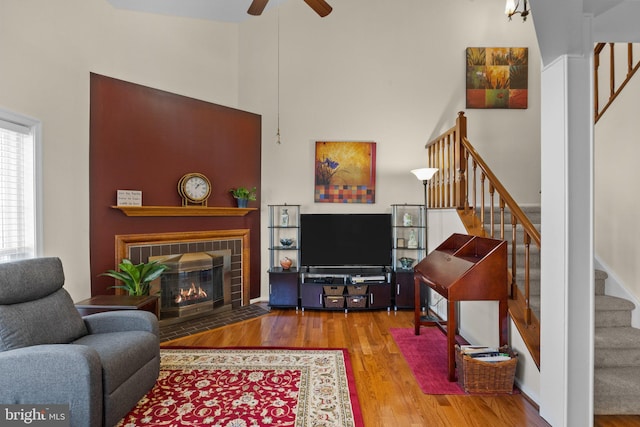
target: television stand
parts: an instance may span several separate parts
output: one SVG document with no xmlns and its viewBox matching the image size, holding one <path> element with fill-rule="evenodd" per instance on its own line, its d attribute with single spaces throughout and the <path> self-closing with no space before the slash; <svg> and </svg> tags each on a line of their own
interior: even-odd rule
<svg viewBox="0 0 640 427">
<path fill-rule="evenodd" d="M 386 309 L 390 312 L 391 304 L 391 270 L 389 266 L 375 267 L 303 267 L 300 276 L 300 294 L 302 310 L 309 309 L 342 310 L 346 313 L 350 310 Z"/>
</svg>

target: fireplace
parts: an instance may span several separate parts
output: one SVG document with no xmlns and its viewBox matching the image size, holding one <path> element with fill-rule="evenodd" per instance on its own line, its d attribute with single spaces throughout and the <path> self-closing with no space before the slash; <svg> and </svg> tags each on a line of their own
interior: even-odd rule
<svg viewBox="0 0 640 427">
<path fill-rule="evenodd" d="M 207 314 L 230 310 L 249 304 L 249 288 L 246 284 L 249 276 L 249 230 L 222 230 L 199 232 L 121 235 L 116 235 L 116 265 L 124 258 L 129 258 L 134 264 L 157 260 L 169 266 L 160 278 L 151 283 L 151 294 L 158 294 L 160 298 L 160 323 L 172 323 Z"/>
<path fill-rule="evenodd" d="M 161 262 L 169 267 L 160 278 L 152 283 L 151 292 L 160 294 L 160 318 L 164 320 L 174 318 L 178 318 L 211 311 L 231 302 L 231 279 L 230 272 L 231 250 L 186 253 L 166 256 L 151 256 L 148 260 Z"/>
</svg>

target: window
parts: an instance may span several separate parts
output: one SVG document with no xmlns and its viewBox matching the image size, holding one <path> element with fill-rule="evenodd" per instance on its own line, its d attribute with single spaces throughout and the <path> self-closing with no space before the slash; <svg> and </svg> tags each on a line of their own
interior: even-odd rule
<svg viewBox="0 0 640 427">
<path fill-rule="evenodd" d="M 39 191 L 38 179 L 39 173 L 38 160 L 38 145 L 40 124 L 35 120 L 6 111 L 0 110 L 0 262 L 33 257 L 39 253 L 39 246 L 40 233 L 38 209 Z"/>
</svg>

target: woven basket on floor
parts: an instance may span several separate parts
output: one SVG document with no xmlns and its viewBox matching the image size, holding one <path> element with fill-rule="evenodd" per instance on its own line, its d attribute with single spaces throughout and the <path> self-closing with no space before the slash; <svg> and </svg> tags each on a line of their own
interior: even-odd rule
<svg viewBox="0 0 640 427">
<path fill-rule="evenodd" d="M 485 362 L 477 358 L 473 358 L 462 353 L 460 347 L 456 345 L 456 366 L 459 385 L 468 393 L 475 393 L 498 394 L 505 393 L 512 394 L 516 367 L 518 359 L 518 355 L 508 347 L 504 347 L 500 348 L 500 352 L 509 354 L 512 358 L 510 360 L 498 362 Z"/>
</svg>

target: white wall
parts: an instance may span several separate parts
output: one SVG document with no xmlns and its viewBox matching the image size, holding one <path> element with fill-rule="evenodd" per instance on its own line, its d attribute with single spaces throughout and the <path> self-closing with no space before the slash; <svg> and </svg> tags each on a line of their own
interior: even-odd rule
<svg viewBox="0 0 640 427">
<path fill-rule="evenodd" d="M 540 80 L 540 63 L 533 25 L 516 20 L 509 22 L 503 14 L 504 1 L 481 2 L 462 0 L 431 2 L 412 0 L 387 1 L 377 0 L 342 0 L 328 17 L 320 19 L 302 2 L 290 1 L 242 24 L 240 30 L 240 106 L 263 114 L 263 179 L 262 198 L 263 225 L 266 221 L 266 204 L 302 204 L 302 212 L 389 212 L 392 203 L 422 203 L 422 186 L 408 170 L 426 165 L 425 143 L 453 125 L 457 112 L 465 109 L 465 48 L 477 46 L 529 46 L 529 108 L 525 110 L 466 110 L 470 139 L 519 202 L 539 204 L 540 183 Z M 319 204 L 313 202 L 313 161 L 315 140 L 361 140 L 378 142 L 376 205 Z M 268 253 L 263 251 L 262 297 L 267 298 Z M 276 144 L 279 92 L 281 144 Z M 278 84 L 278 20 L 280 36 L 279 55 L 280 80 Z M 263 226 L 262 241 L 266 248 L 267 232 Z"/>
<path fill-rule="evenodd" d="M 44 255 L 61 257 L 65 270 L 66 287 L 76 301 L 90 296 L 89 253 L 89 185 L 88 181 L 89 135 L 89 73 L 93 72 L 225 105 L 236 106 L 238 94 L 238 80 L 237 25 L 116 10 L 104 0 L 66 0 L 61 2 L 41 1 L 3 0 L 0 15 L 0 51 L 3 57 L 0 72 L 0 107 L 36 118 L 43 122 L 44 240 Z"/>
<path fill-rule="evenodd" d="M 619 285 L 637 299 L 640 298 L 640 265 L 637 261 L 640 257 L 640 249 L 637 244 L 640 239 L 640 230 L 636 227 L 628 225 L 637 222 L 636 215 L 640 208 L 640 198 L 635 193 L 638 175 L 638 159 L 640 159 L 640 146 L 637 135 L 640 135 L 640 123 L 637 119 L 639 103 L 637 95 L 640 91 L 640 75 L 635 75 L 598 122 L 595 127 L 594 159 L 595 177 L 595 253 L 601 261 L 617 279 Z M 626 71 L 626 62 L 615 66 L 617 71 Z M 608 95 L 608 79 L 600 90 Z M 620 52 L 616 52 L 617 58 L 626 61 L 626 57 Z M 617 85 L 622 81 L 622 76 L 616 75 Z M 638 61 L 636 50 L 634 60 Z M 609 67 L 601 65 L 604 69 Z"/>
</svg>

